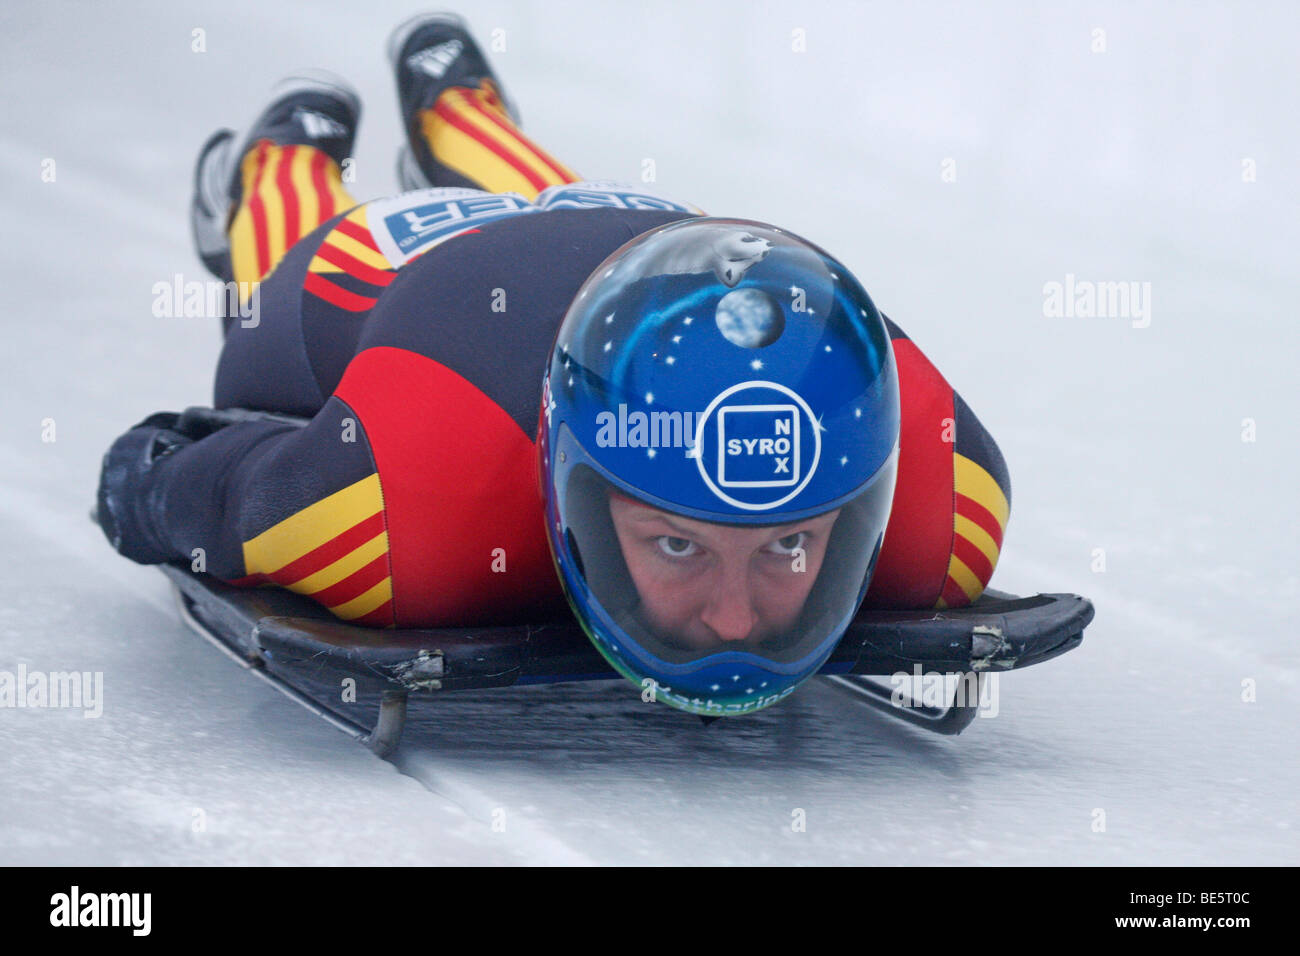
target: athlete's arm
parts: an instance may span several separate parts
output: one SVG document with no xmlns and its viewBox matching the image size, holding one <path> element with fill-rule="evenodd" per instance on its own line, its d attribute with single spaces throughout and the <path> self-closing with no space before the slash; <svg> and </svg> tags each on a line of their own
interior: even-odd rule
<svg viewBox="0 0 1300 956">
<path fill-rule="evenodd" d="M 1011 491 L 1008 469 L 998 446 L 963 400 L 928 359 L 896 324 L 885 318 L 898 366 L 901 407 L 900 456 L 895 497 L 879 561 L 865 603 L 871 607 L 941 608 L 968 605 L 987 587 L 998 559 L 1009 514 Z"/>
<path fill-rule="evenodd" d="M 345 404 L 332 397 L 306 427 L 261 420 L 233 424 L 209 434 L 182 433 L 183 424 L 171 412 L 151 416 L 119 438 L 105 455 L 98 494 L 97 516 L 111 544 L 123 555 L 143 564 L 182 560 L 194 568 L 235 584 L 273 582 L 298 589 L 324 590 L 331 574 L 347 578 L 349 569 L 335 559 L 347 553 L 355 563 L 367 554 L 363 545 L 383 556 L 383 515 L 378 480 L 363 430 Z M 387 580 L 386 560 L 367 572 Z M 324 595 L 339 605 L 348 605 L 341 590 Z M 343 608 L 345 614 L 360 609 L 359 617 L 374 609 L 354 604 Z"/>
<path fill-rule="evenodd" d="M 292 429 L 291 425 L 248 421 L 208 435 L 198 434 L 181 423 L 179 413 L 159 412 L 147 418 L 116 439 L 103 458 L 97 498 L 97 518 L 111 544 L 121 554 L 139 563 L 149 564 L 191 558 L 192 548 L 202 548 L 202 556 L 211 568 L 233 568 L 240 552 L 232 539 L 225 519 L 231 487 L 230 476 L 242 463 L 266 453 L 270 441 Z"/>
</svg>

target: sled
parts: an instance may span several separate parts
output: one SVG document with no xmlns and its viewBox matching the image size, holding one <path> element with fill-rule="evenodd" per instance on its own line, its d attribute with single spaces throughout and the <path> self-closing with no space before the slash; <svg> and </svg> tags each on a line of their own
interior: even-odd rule
<svg viewBox="0 0 1300 956">
<path fill-rule="evenodd" d="M 347 624 L 310 599 L 279 588 L 237 588 L 178 564 L 160 566 L 172 583 L 182 618 L 197 633 L 290 697 L 383 756 L 392 752 L 400 740 L 409 699 L 463 690 L 581 681 L 624 680 L 600 655 L 573 617 L 519 626 L 422 629 L 380 629 Z M 977 716 L 985 675 L 1041 663 L 1077 647 L 1095 612 L 1090 601 L 1077 595 L 1052 593 L 1021 597 L 989 588 L 971 605 L 958 609 L 899 611 L 861 609 L 819 674 L 870 707 L 930 732 L 957 735 Z M 247 420 L 269 420 L 303 426 L 307 419 L 252 410 L 193 407 L 182 412 L 176 429 L 196 437 Z M 870 677 L 901 674 L 960 676 L 944 707 L 897 697 Z M 354 700 L 338 700 L 340 684 L 350 679 Z"/>
<path fill-rule="evenodd" d="M 624 680 L 599 654 L 574 618 L 520 626 L 422 629 L 381 629 L 349 625 L 306 597 L 278 588 L 237 589 L 180 565 L 160 566 L 172 583 L 182 618 L 197 633 L 296 701 L 385 757 L 399 742 L 409 699 L 463 690 L 581 681 Z M 860 611 L 820 673 L 872 708 L 939 734 L 959 734 L 977 715 L 984 675 L 1038 664 L 1077 647 L 1094 612 L 1090 601 L 1072 594 L 1040 594 L 1025 598 L 989 589 L 969 607 L 942 611 Z M 867 677 L 915 673 L 962 676 L 947 707 L 895 702 L 893 693 Z M 377 702 L 377 713 L 363 721 L 357 716 L 358 706 L 325 703 L 349 677 L 358 697 Z"/>
</svg>

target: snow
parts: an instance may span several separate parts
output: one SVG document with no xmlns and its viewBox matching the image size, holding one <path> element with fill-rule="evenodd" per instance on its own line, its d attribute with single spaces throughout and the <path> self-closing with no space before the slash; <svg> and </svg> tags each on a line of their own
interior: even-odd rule
<svg viewBox="0 0 1300 956">
<path fill-rule="evenodd" d="M 653 160 L 657 188 L 714 212 L 767 220 L 810 237 L 850 264 L 881 307 L 931 356 L 997 438 L 1012 468 L 1014 512 L 995 587 L 1078 592 L 1094 599 L 1098 616 L 1079 651 L 1000 680 L 1000 713 L 950 740 L 892 724 L 821 681 L 769 712 L 712 726 L 641 704 L 622 685 L 551 687 L 449 696 L 417 711 L 396 764 L 381 761 L 193 637 L 178 620 L 161 574 L 117 558 L 86 518 L 104 448 L 148 412 L 207 402 L 220 334 L 214 321 L 153 316 L 153 283 L 203 278 L 184 218 L 195 150 L 215 125 L 245 123 L 279 74 L 310 64 L 345 74 L 367 103 L 356 160 L 362 196 L 391 193 L 399 123 L 382 47 L 388 29 L 412 11 L 404 4 L 264 4 L 229 0 L 190 7 L 11 3 L 0 9 L 0 182 L 6 346 L 1 352 L 0 669 L 103 672 L 104 715 L 56 709 L 0 709 L 0 863 L 1018 863 L 1294 864 L 1298 862 L 1297 649 L 1289 617 L 1300 591 L 1294 556 L 1300 408 L 1296 166 L 1294 7 L 1097 3 L 1044 7 L 935 4 L 658 3 L 642 9 L 567 2 L 477 3 L 467 13 L 480 38 L 505 37 L 495 61 L 534 136 L 588 177 L 638 180 Z M 1074 280 L 1150 282 L 1150 319 L 1045 317 L 1044 284 Z M 206 53 L 191 52 L 194 28 L 205 30 Z"/>
</svg>

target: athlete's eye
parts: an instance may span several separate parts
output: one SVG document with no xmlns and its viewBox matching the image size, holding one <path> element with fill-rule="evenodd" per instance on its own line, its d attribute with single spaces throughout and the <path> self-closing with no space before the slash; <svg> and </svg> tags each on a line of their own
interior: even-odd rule
<svg viewBox="0 0 1300 956">
<path fill-rule="evenodd" d="M 803 547 L 808 537 L 807 532 L 801 531 L 777 539 L 766 547 L 769 552 L 780 555 L 790 555 Z"/>
<path fill-rule="evenodd" d="M 680 558 L 694 555 L 698 551 L 698 547 L 694 542 L 684 538 L 664 535 L 654 539 L 660 550 L 664 555 L 675 558 Z"/>
</svg>

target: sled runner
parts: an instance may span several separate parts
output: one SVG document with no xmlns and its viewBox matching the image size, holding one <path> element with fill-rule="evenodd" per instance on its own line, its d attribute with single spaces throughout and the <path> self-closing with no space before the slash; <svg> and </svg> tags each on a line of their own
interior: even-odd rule
<svg viewBox="0 0 1300 956">
<path fill-rule="evenodd" d="M 462 690 L 577 681 L 622 680 L 593 646 L 574 617 L 521 626 L 421 629 L 377 629 L 345 623 L 309 598 L 278 588 L 235 588 L 178 564 L 160 566 L 173 585 L 182 617 L 192 629 L 289 696 L 383 756 L 393 751 L 400 739 L 408 698 Z M 983 675 L 1037 664 L 1077 647 L 1094 612 L 1089 600 L 1072 594 L 1039 594 L 1024 598 L 989 589 L 971 606 L 948 610 L 860 611 L 819 673 L 876 710 L 941 734 L 959 734 L 978 714 Z M 962 675 L 944 708 L 910 701 L 899 707 L 890 690 L 868 677 L 900 674 Z M 176 427 L 187 434 L 204 434 L 237 422 L 260 418 L 302 425 L 302 418 L 236 409 L 189 408 Z"/>
<path fill-rule="evenodd" d="M 399 743 L 408 697 L 462 690 L 574 681 L 623 680 L 600 656 L 574 619 L 522 626 L 449 629 L 374 629 L 343 623 L 310 599 L 281 589 L 239 589 L 179 566 L 161 566 L 174 587 L 182 617 L 190 627 L 294 699 L 384 756 Z M 976 717 L 983 674 L 1020 668 L 1050 659 L 1077 646 L 1094 613 L 1090 601 L 1072 594 L 1041 594 L 1024 598 L 990 590 L 970 607 L 945 611 L 860 611 L 821 673 L 877 710 L 941 734 L 958 734 Z M 862 675 L 913 674 L 918 666 L 923 674 L 974 675 L 958 683 L 950 707 L 893 704 L 890 691 Z M 355 682 L 356 698 L 379 702 L 375 716 L 360 720 L 358 705 L 330 704 L 347 678 Z"/>
</svg>

